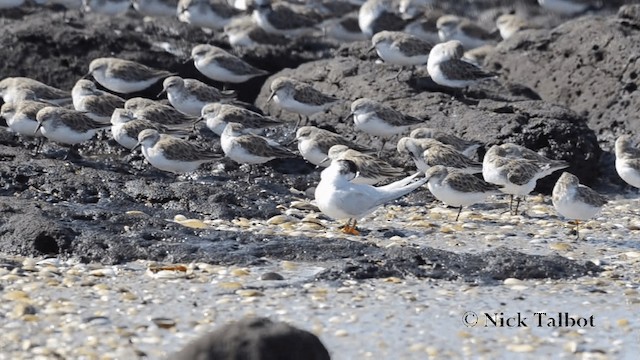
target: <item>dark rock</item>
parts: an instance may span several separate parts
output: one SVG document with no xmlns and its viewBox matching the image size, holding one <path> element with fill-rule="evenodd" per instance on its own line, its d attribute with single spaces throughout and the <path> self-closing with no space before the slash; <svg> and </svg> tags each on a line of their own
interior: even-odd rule
<svg viewBox="0 0 640 360">
<path fill-rule="evenodd" d="M 269 113 L 282 118 L 294 120 L 295 115 L 282 111 L 275 104 L 264 105 L 270 93 L 269 84 L 275 76 L 289 76 L 308 82 L 319 90 L 345 100 L 342 104 L 335 106 L 326 113 L 316 114 L 309 119 L 312 124 L 337 131 L 366 146 L 379 149 L 381 142 L 355 130 L 351 121 L 344 123 L 351 101 L 363 97 L 373 98 L 415 117 L 425 119 L 425 126 L 439 128 L 469 139 L 481 141 L 489 146 L 506 142 L 513 142 L 541 152 L 550 158 L 567 160 L 573 165 L 569 170 L 579 176 L 584 183 L 592 183 L 598 175 L 598 160 L 601 152 L 595 134 L 587 127 L 585 119 L 565 107 L 538 100 L 535 92 L 522 86 L 507 83 L 503 85 L 494 81 L 482 82 L 465 91 L 440 87 L 429 81 L 424 68 L 419 68 L 411 75 L 408 70 L 400 76 L 400 82 L 392 78 L 398 67 L 385 64 L 376 64 L 366 52 L 366 43 L 362 42 L 343 47 L 337 51 L 338 57 L 306 63 L 295 69 L 286 69 L 267 80 L 256 102 L 261 107 L 267 106 Z M 385 149 L 384 156 L 392 162 L 411 168 L 413 164 L 396 154 L 392 140 Z M 540 181 L 538 190 L 549 194 L 559 174 Z"/>
<path fill-rule="evenodd" d="M 284 280 L 284 278 L 281 274 L 274 272 L 269 272 L 262 274 L 260 277 L 261 280 L 269 281 L 279 281 Z"/>
<path fill-rule="evenodd" d="M 508 278 L 529 279 L 552 278 L 572 278 L 595 274 L 604 270 L 591 262 L 579 263 L 557 255 L 526 255 L 520 252 L 502 247 L 478 254 L 460 254 L 431 248 L 391 247 L 380 257 L 363 257 L 346 264 L 343 268 L 331 269 L 321 274 L 318 278 L 327 280 L 344 279 L 359 279 L 389 277 L 393 276 L 404 277 L 408 275 L 438 279 L 471 281 L 491 283 Z"/>
<path fill-rule="evenodd" d="M 274 322 L 265 318 L 251 318 L 241 320 L 221 327 L 213 332 L 205 335 L 185 346 L 182 350 L 168 358 L 174 360 L 258 360 L 295 360 L 302 359 L 319 360 L 330 359 L 329 353 L 317 337 L 311 333 L 281 322 Z"/>
<path fill-rule="evenodd" d="M 71 228 L 55 221 L 47 214 L 40 209 L 34 204 L 28 207 L 23 207 L 16 211 L 10 207 L 2 212 L 7 216 L 4 223 L 0 228 L 0 238 L 2 238 L 4 251 L 8 253 L 19 254 L 29 253 L 36 255 L 51 255 L 68 254 L 73 240 L 77 235 Z M 6 251 L 6 249 L 13 249 L 13 251 Z"/>
</svg>

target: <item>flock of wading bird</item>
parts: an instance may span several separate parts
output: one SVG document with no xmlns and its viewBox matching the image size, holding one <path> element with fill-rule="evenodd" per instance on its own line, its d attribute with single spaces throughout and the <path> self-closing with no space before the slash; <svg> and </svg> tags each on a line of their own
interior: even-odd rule
<svg viewBox="0 0 640 360">
<path fill-rule="evenodd" d="M 185 139 L 197 121 L 205 121 L 208 129 L 220 136 L 223 154 L 240 164 L 262 164 L 277 158 L 290 158 L 299 156 L 273 140 L 260 135 L 265 128 L 282 125 L 282 121 L 266 115 L 254 105 L 236 100 L 233 91 L 220 90 L 196 79 L 185 79 L 169 72 L 124 59 L 111 57 L 90 61 L 87 75 L 77 81 L 71 92 L 55 88 L 29 78 L 13 77 L 0 80 L 0 94 L 5 102 L 0 112 L 12 131 L 26 137 L 45 138 L 71 147 L 91 139 L 99 130 L 109 128 L 115 140 L 128 149 L 140 148 L 146 160 L 157 169 L 174 173 L 192 173 L 202 164 L 219 160 L 221 156 Z M 352 100 L 347 119 L 352 118 L 354 129 L 382 139 L 381 151 L 390 137 L 411 132 L 396 143 L 397 152 L 408 155 L 415 163 L 418 173 L 376 188 L 377 183 L 404 176 L 404 171 L 373 155 L 374 151 L 351 141 L 339 134 L 313 126 L 299 126 L 301 119 L 325 111 L 344 100 L 322 93 L 309 84 L 287 77 L 276 77 L 270 82 L 270 99 L 282 109 L 299 114 L 300 120 L 295 126 L 299 153 L 306 160 L 325 169 L 314 194 L 319 210 L 333 219 L 347 219 L 343 232 L 355 234 L 357 221 L 385 203 L 407 194 L 425 184 L 435 197 L 450 206 L 459 207 L 456 222 L 463 207 L 485 201 L 488 196 L 502 193 L 511 195 L 510 210 L 518 211 L 520 200 L 535 189 L 537 180 L 569 166 L 565 161 L 549 159 L 527 148 L 510 143 L 491 146 L 481 162 L 475 161 L 476 150 L 484 144 L 459 138 L 443 129 L 421 127 L 425 121 L 402 113 L 380 102 L 365 98 Z M 338 22 L 325 22 L 323 32 L 343 41 L 370 39 L 372 48 L 385 63 L 405 67 L 424 65 L 435 84 L 453 88 L 464 88 L 477 82 L 495 78 L 496 74 L 484 70 L 473 61 L 472 50 L 492 44 L 492 35 L 465 18 L 440 13 L 431 1 L 370 0 L 357 3 L 357 30 L 347 27 L 349 16 L 341 17 Z M 220 47 L 203 44 L 192 48 L 191 57 L 197 70 L 209 79 L 226 84 L 240 83 L 269 74 Z M 309 14 L 284 1 L 274 4 L 266 0 L 255 0 L 251 17 L 252 26 L 268 35 L 289 38 L 318 30 L 318 24 L 303 21 Z M 603 196 L 581 184 L 576 176 L 564 172 L 553 189 L 552 203 L 560 214 L 576 221 L 576 234 L 578 221 L 593 218 L 607 201 Z M 226 29 L 231 46 L 253 46 L 259 37 L 253 31 L 239 35 L 233 32 L 241 17 L 234 12 L 216 12 L 215 2 L 181 1 L 178 5 L 178 17 L 197 26 Z M 620 176 L 632 186 L 640 187 L 640 154 L 627 135 L 616 140 L 616 168 Z M 499 17 L 496 24 L 502 37 L 506 38 L 531 26 L 515 15 L 506 14 Z M 126 99 L 115 94 L 130 94 L 147 89 L 161 79 L 169 103 L 139 97 Z M 574 9 L 565 5 L 576 0 L 539 1 L 551 9 Z M 85 1 L 90 11 L 101 12 L 97 2 Z M 117 0 L 106 0 L 107 8 L 115 12 Z M 392 14 L 404 27 L 399 30 L 389 18 Z M 310 7 L 315 8 L 328 2 L 317 1 Z M 89 77 L 110 92 L 99 89 Z M 134 1 L 134 6 L 149 2 Z M 437 14 L 437 21 L 427 22 Z"/>
</svg>

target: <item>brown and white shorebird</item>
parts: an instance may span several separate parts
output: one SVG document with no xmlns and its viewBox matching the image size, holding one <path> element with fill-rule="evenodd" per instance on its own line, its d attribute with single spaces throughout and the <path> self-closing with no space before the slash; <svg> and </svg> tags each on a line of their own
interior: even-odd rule
<svg viewBox="0 0 640 360">
<path fill-rule="evenodd" d="M 408 137 L 401 138 L 397 145 L 397 151 L 402 154 L 408 154 L 415 163 L 418 170 L 425 172 L 431 167 L 438 165 L 442 165 L 464 173 L 473 174 L 482 172 L 482 164 L 470 159 L 458 151 L 453 146 L 443 144 L 436 140 L 428 138 L 419 139 Z"/>
<path fill-rule="evenodd" d="M 278 158 L 294 158 L 298 156 L 281 145 L 264 137 L 246 132 L 244 126 L 238 123 L 228 123 L 223 132 L 221 138 L 221 146 L 226 156 L 237 163 L 244 164 L 262 164 Z"/>
<path fill-rule="evenodd" d="M 512 36 L 516 33 L 520 31 L 533 28 L 531 24 L 523 18 L 517 15 L 511 14 L 503 14 L 496 19 L 496 25 L 498 29 L 503 40 L 506 40 Z"/>
<path fill-rule="evenodd" d="M 135 117 L 138 118 L 144 119 L 165 125 L 175 125 L 192 124 L 197 121 L 197 117 L 184 114 L 173 107 L 154 100 L 138 97 L 127 100 L 124 105 L 124 108 L 133 112 Z"/>
<path fill-rule="evenodd" d="M 445 42 L 453 40 L 457 40 L 461 42 L 465 50 L 469 50 L 478 47 L 482 46 L 495 40 L 495 37 L 489 32 L 466 18 L 453 15 L 442 15 L 437 22 L 438 33 L 441 41 Z"/>
<path fill-rule="evenodd" d="M 449 133 L 432 128 L 427 128 L 423 127 L 415 129 L 410 133 L 409 137 L 418 139 L 429 138 L 436 140 L 446 145 L 450 145 L 451 146 L 464 155 L 470 158 L 474 156 L 477 150 L 482 144 L 476 141 L 466 140 Z"/>
<path fill-rule="evenodd" d="M 345 160 L 350 160 L 356 165 L 358 172 L 358 176 L 351 181 L 355 183 L 374 185 L 384 181 L 390 178 L 395 178 L 407 175 L 403 169 L 396 167 L 381 159 L 372 155 L 366 154 L 350 148 L 344 145 L 334 145 L 329 149 L 327 158 L 325 161 L 327 167 L 330 161 Z"/>
<path fill-rule="evenodd" d="M 496 74 L 485 71 L 475 65 L 461 59 L 464 53 L 462 44 L 456 40 L 441 43 L 434 46 L 429 55 L 429 59 L 427 65 L 427 70 L 432 80 L 439 85 L 455 88 L 464 88 L 474 84 L 485 79 L 495 78 Z"/>
<path fill-rule="evenodd" d="M 280 108 L 299 114 L 299 120 L 296 126 L 296 129 L 302 120 L 302 116 L 307 118 L 311 115 L 325 111 L 338 103 L 340 99 L 324 94 L 310 85 L 292 78 L 282 76 L 273 79 L 270 85 L 271 93 L 267 100 L 267 103 L 273 100 Z"/>
<path fill-rule="evenodd" d="M 187 23 L 193 26 L 217 30 L 221 30 L 232 21 L 233 18 L 242 15 L 242 11 L 237 9 L 223 1 L 197 0 L 179 0 L 177 7 L 177 14 L 179 21 Z"/>
<path fill-rule="evenodd" d="M 412 127 L 424 123 L 425 119 L 421 119 L 408 115 L 402 113 L 377 101 L 367 98 L 361 98 L 352 102 L 351 107 L 351 111 L 347 119 L 352 116 L 355 128 L 368 134 L 379 137 L 382 142 L 378 155 L 382 151 L 387 140 L 393 136 L 407 131 Z"/>
<path fill-rule="evenodd" d="M 403 31 L 419 38 L 431 44 L 436 44 L 440 42 L 437 25 L 437 21 L 444 13 L 436 8 L 429 8 L 420 16 L 418 16 L 404 27 Z"/>
<path fill-rule="evenodd" d="M 54 106 L 49 106 L 41 109 L 37 112 L 36 117 L 38 124 L 36 131 L 40 130 L 43 136 L 52 141 L 63 144 L 71 145 L 65 157 L 65 160 L 74 150 L 76 145 L 89 140 L 94 136 L 99 129 L 105 128 L 111 125 L 95 121 L 83 112 Z"/>
<path fill-rule="evenodd" d="M 96 121 L 104 123 L 108 123 L 114 110 L 124 106 L 125 100 L 117 96 L 98 89 L 91 80 L 81 79 L 77 81 L 72 90 L 72 96 L 74 108 L 79 111 L 83 111 L 90 117 Z"/>
<path fill-rule="evenodd" d="M 437 165 L 428 169 L 425 175 L 428 180 L 427 187 L 435 198 L 450 206 L 459 207 L 458 212 L 455 220 L 458 221 L 462 208 L 485 201 L 488 196 L 502 193 L 499 186 L 485 181 L 473 175 L 450 169 L 443 165 Z"/>
<path fill-rule="evenodd" d="M 268 33 L 254 23 L 251 16 L 242 16 L 234 18 L 224 29 L 224 33 L 227 37 L 230 45 L 233 47 L 252 47 L 262 45 L 285 45 L 290 43 L 291 40 L 281 35 Z"/>
<path fill-rule="evenodd" d="M 310 34 L 317 30 L 321 19 L 319 16 L 314 16 L 309 12 L 304 13 L 296 11 L 285 3 L 280 3 L 272 4 L 272 0 L 254 0 L 255 6 L 252 15 L 254 22 L 265 31 L 269 33 L 282 35 L 288 37 L 296 37 Z"/>
<path fill-rule="evenodd" d="M 197 70 L 208 78 L 225 84 L 230 83 L 243 83 L 255 77 L 268 75 L 268 72 L 254 67 L 238 57 L 216 46 L 204 44 L 194 46 L 191 52 L 191 56 Z"/>
<path fill-rule="evenodd" d="M 31 91 L 37 100 L 44 101 L 58 105 L 63 105 L 71 102 L 71 94 L 68 92 L 45 84 L 39 81 L 25 77 L 8 77 L 0 81 L 0 95 L 5 103 L 10 103 L 21 96 L 19 93 L 23 90 L 27 90 Z"/>
<path fill-rule="evenodd" d="M 603 206 L 608 202 L 607 198 L 588 187 L 581 184 L 576 176 L 565 171 L 557 181 L 552 192 L 552 202 L 555 208 L 563 217 L 574 220 L 576 225 L 576 239 L 579 239 L 579 221 L 583 220 L 587 220 L 597 215 Z"/>
<path fill-rule="evenodd" d="M 35 137 L 37 138 L 35 153 L 37 154 L 43 142 L 42 134 L 38 126 L 39 125 L 36 119 L 37 112 L 42 108 L 52 105 L 50 104 L 41 102 L 36 100 L 35 94 L 30 90 L 21 90 L 14 95 L 14 101 L 10 102 L 4 103 L 0 109 L 0 115 L 6 122 L 9 129 L 21 136 L 30 138 Z"/>
<path fill-rule="evenodd" d="M 357 151 L 371 153 L 371 150 L 352 141 L 347 139 L 341 135 L 327 130 L 312 126 L 301 126 L 296 133 L 296 137 L 298 149 L 302 157 L 309 162 L 317 166 L 328 167 L 330 163 L 325 161 L 328 156 L 329 149 L 335 145 L 344 145 Z"/>
<path fill-rule="evenodd" d="M 177 126 L 171 127 L 142 118 L 136 118 L 132 110 L 120 109 L 115 109 L 110 120 L 111 126 L 111 132 L 114 139 L 121 145 L 129 149 L 133 149 L 138 144 L 138 136 L 140 132 L 146 129 L 154 129 L 161 133 L 179 136 L 187 136 L 190 132 L 186 126 Z"/>
<path fill-rule="evenodd" d="M 387 63 L 393 64 L 402 66 L 400 70 L 394 78 L 398 78 L 405 66 L 412 66 L 423 65 L 427 63 L 430 52 L 433 46 L 430 44 L 412 35 L 397 31 L 382 31 L 375 34 L 372 38 L 372 46 L 370 50 L 375 49 L 379 57 Z"/>
<path fill-rule="evenodd" d="M 358 21 L 360 29 L 368 38 L 372 38 L 374 34 L 384 30 L 395 31 L 399 31 L 403 29 L 409 21 L 409 20 L 403 18 L 398 9 L 398 4 L 396 0 L 367 0 L 360 8 L 358 15 Z"/>
<path fill-rule="evenodd" d="M 511 210 L 514 195 L 517 200 L 515 211 L 516 214 L 517 212 L 521 198 L 527 195 L 534 190 L 538 179 L 545 177 L 556 171 L 568 167 L 567 163 L 563 161 L 539 161 L 542 159 L 531 159 L 532 155 L 530 153 L 524 152 L 529 158 L 523 157 L 516 157 L 509 155 L 512 150 L 509 150 L 510 146 L 494 145 L 487 152 L 484 157 L 483 162 L 482 174 L 485 181 L 503 186 L 502 191 L 507 194 L 511 195 L 510 208 Z"/>
<path fill-rule="evenodd" d="M 196 144 L 180 138 L 165 134 L 160 134 L 156 129 L 145 129 L 139 133 L 137 145 L 132 150 L 140 147 L 145 159 L 153 166 L 161 170 L 177 174 L 184 173 L 189 173 L 198 169 L 202 164 L 212 162 L 218 160 L 222 157 L 221 154 L 215 153 Z"/>
<path fill-rule="evenodd" d="M 615 157 L 616 155 L 615 167 L 618 174 L 625 182 L 634 187 L 640 188 L 640 149 L 637 148 L 629 135 L 621 135 L 616 139 L 615 146 Z"/>
<path fill-rule="evenodd" d="M 225 100 L 229 100 L 235 98 L 235 94 L 231 92 L 221 91 L 214 87 L 206 84 L 196 79 L 186 79 L 176 76 L 167 77 L 163 82 L 163 89 L 159 96 L 166 92 L 168 98 L 172 106 L 185 114 L 199 117 L 204 106 L 210 103 Z"/>
<path fill-rule="evenodd" d="M 350 42 L 367 40 L 368 38 L 361 30 L 359 26 L 357 14 L 350 13 L 338 18 L 331 18 L 323 22 L 321 26 L 323 30 L 324 35 L 340 42 Z"/>
<path fill-rule="evenodd" d="M 211 131 L 220 136 L 228 123 L 233 122 L 242 124 L 246 131 L 257 134 L 267 128 L 284 125 L 282 121 L 266 116 L 245 108 L 230 104 L 218 103 L 210 103 L 203 107 L 199 121 L 205 121 L 206 125 Z"/>
<path fill-rule="evenodd" d="M 127 94 L 144 90 L 151 86 L 160 80 L 175 74 L 164 70 L 158 70 L 136 62 L 117 58 L 98 58 L 91 61 L 87 75 L 91 75 L 99 84 L 113 92 Z"/>
</svg>

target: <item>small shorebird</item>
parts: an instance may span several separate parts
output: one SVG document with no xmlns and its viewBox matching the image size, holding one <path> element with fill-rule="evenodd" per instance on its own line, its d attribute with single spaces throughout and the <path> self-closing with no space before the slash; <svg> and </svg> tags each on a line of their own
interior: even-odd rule
<svg viewBox="0 0 640 360">
<path fill-rule="evenodd" d="M 91 61 L 87 75 L 92 75 L 95 80 L 101 85 L 114 92 L 127 94 L 144 90 L 164 78 L 175 74 L 164 70 L 154 69 L 145 65 L 132 61 L 116 58 L 98 58 Z"/>
<path fill-rule="evenodd" d="M 579 239 L 579 220 L 587 220 L 595 216 L 608 201 L 605 197 L 599 194 L 590 188 L 579 183 L 579 179 L 575 175 L 565 172 L 560 177 L 553 188 L 552 197 L 552 201 L 555 208 L 563 217 L 575 220 L 576 228 L 576 239 Z"/>
</svg>

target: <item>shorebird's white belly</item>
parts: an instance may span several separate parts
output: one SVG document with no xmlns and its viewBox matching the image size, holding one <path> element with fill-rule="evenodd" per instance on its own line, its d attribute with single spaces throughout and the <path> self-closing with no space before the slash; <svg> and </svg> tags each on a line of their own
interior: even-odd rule
<svg viewBox="0 0 640 360">
<path fill-rule="evenodd" d="M 207 64 L 203 59 L 194 63 L 198 70 L 207 77 L 216 81 L 227 83 L 241 83 L 247 81 L 256 75 L 249 74 L 245 75 L 239 74 L 234 73 L 225 68 L 221 67 L 214 63 Z"/>
<path fill-rule="evenodd" d="M 619 160 L 617 159 L 615 163 L 616 170 L 619 176 L 627 183 L 637 188 L 640 188 L 640 172 L 637 170 L 625 164 L 624 160 Z"/>
<path fill-rule="evenodd" d="M 329 167 L 331 161 L 327 161 L 323 163 L 321 162 L 328 157 L 328 154 L 321 151 L 319 147 L 315 145 L 315 142 L 307 140 L 305 140 L 298 143 L 298 149 L 302 157 L 309 162 L 317 166 Z"/>
<path fill-rule="evenodd" d="M 422 55 L 413 56 L 409 56 L 404 54 L 396 47 L 381 43 L 376 46 L 376 51 L 380 57 L 386 62 L 394 64 L 405 66 L 422 65 L 427 63 L 428 59 L 428 54 Z"/>
<path fill-rule="evenodd" d="M 185 114 L 193 116 L 200 116 L 203 107 L 209 103 L 197 100 L 194 96 L 181 96 L 172 91 L 168 91 L 167 94 L 168 99 L 172 106 L 179 111 Z"/>
<path fill-rule="evenodd" d="M 131 138 L 133 137 L 128 136 L 126 131 L 124 128 L 124 124 L 116 124 L 111 126 L 111 132 L 114 140 L 124 147 L 130 149 L 134 148 L 137 144 L 137 139 Z"/>
<path fill-rule="evenodd" d="M 554 201 L 553 204 L 557 211 L 564 217 L 570 219 L 581 220 L 585 220 L 593 218 L 600 210 L 600 207 L 595 207 L 581 201 L 575 201 L 575 190 L 570 192 L 568 196 L 561 197 L 558 201 Z"/>
<path fill-rule="evenodd" d="M 21 113 L 17 113 L 9 119 L 6 119 L 7 125 L 11 130 L 21 135 L 31 137 L 38 136 L 42 136 L 41 130 L 36 131 L 38 126 L 38 122 L 29 118 L 25 115 Z"/>
<path fill-rule="evenodd" d="M 97 71 L 93 73 L 93 75 L 96 81 L 106 88 L 114 92 L 127 94 L 144 90 L 151 86 L 159 80 L 159 78 L 154 78 L 145 80 L 135 81 L 126 81 L 118 78 L 112 77 L 106 77 L 103 72 Z"/>
<path fill-rule="evenodd" d="M 275 102 L 282 108 L 286 110 L 307 116 L 310 116 L 316 113 L 323 112 L 328 105 L 314 105 L 306 104 L 299 102 L 295 100 L 291 97 L 285 96 L 280 96 L 276 93 L 273 98 L 274 102 Z"/>
<path fill-rule="evenodd" d="M 440 85 L 455 88 L 463 88 L 473 84 L 476 80 L 453 80 L 448 77 L 441 69 L 438 62 L 435 64 L 428 64 L 427 70 L 432 80 L 436 83 Z"/>
<path fill-rule="evenodd" d="M 148 148 L 143 145 L 142 148 L 142 152 L 148 162 L 153 166 L 161 170 L 176 173 L 187 173 L 195 171 L 200 166 L 201 162 L 197 161 L 189 161 L 166 159 L 162 150 L 155 147 Z"/>
<path fill-rule="evenodd" d="M 89 140 L 95 135 L 96 131 L 95 129 L 90 129 L 89 131 L 81 133 L 71 129 L 65 125 L 60 125 L 57 127 L 52 127 L 50 122 L 44 122 L 41 128 L 42 135 L 48 139 L 57 142 L 72 145 L 84 142 Z"/>
<path fill-rule="evenodd" d="M 467 206 L 486 201 L 487 194 L 483 193 L 476 193 L 472 192 L 468 193 L 458 191 L 444 185 L 436 183 L 433 181 L 428 181 L 428 187 L 434 197 L 448 205 L 457 207 L 462 206 Z"/>
<path fill-rule="evenodd" d="M 391 125 L 379 117 L 374 113 L 366 113 L 362 114 L 353 114 L 355 128 L 374 136 L 385 137 L 390 137 L 408 130 L 408 126 L 401 126 L 397 127 Z"/>
</svg>

